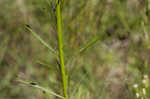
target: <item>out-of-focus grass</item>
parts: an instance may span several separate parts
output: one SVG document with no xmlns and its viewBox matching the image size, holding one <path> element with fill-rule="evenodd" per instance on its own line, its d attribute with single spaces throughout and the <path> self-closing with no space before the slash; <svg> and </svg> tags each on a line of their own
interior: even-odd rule
<svg viewBox="0 0 150 99">
<path fill-rule="evenodd" d="M 148 0 L 76 0 L 64 0 L 62 9 L 62 13 L 64 42 L 65 61 L 68 75 L 70 93 L 69 96 L 73 99 L 132 99 L 136 96 L 132 89 L 132 85 L 141 81 L 142 78 L 145 73 L 149 75 L 150 44 L 149 35 L 150 28 L 149 27 L 150 23 L 149 22 L 150 12 Z M 55 49 L 58 49 L 57 44 L 56 28 L 55 7 L 53 0 L 13 0 L 15 1 L 7 0 L 1 0 L 0 3 L 0 44 L 0 99 L 43 99 L 46 95 L 48 99 L 53 99 L 58 98 L 38 90 L 21 84 L 16 81 L 16 78 L 19 77 L 25 80 L 31 80 L 46 88 L 49 88 L 60 95 L 63 96 L 61 84 L 60 72 L 56 57 L 44 46 L 25 28 L 25 24 L 29 24 L 41 38 Z M 81 54 L 76 55 L 80 48 L 87 48 L 88 42 L 96 39 L 96 43 L 93 44 Z M 102 35 L 101 39 L 97 39 L 99 35 Z"/>
</svg>

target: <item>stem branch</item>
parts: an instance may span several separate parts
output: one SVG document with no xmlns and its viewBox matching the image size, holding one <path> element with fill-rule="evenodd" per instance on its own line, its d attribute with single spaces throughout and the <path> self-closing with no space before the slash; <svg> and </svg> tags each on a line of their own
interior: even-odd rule
<svg viewBox="0 0 150 99">
<path fill-rule="evenodd" d="M 62 29 L 62 25 L 61 12 L 61 2 L 58 0 L 56 0 L 56 11 L 57 25 L 57 33 L 58 37 L 59 51 L 59 59 L 61 68 L 61 72 L 63 85 L 63 91 L 65 98 L 66 99 L 68 99 L 68 92 L 67 94 L 68 86 L 68 81 L 65 68 L 64 62 L 64 58 L 63 43 Z"/>
</svg>

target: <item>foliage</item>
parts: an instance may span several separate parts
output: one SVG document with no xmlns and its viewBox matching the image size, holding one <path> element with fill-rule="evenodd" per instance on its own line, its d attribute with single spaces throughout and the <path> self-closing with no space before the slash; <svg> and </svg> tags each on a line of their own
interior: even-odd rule
<svg viewBox="0 0 150 99">
<path fill-rule="evenodd" d="M 64 45 L 64 60 L 65 66 L 68 77 L 69 97 L 72 99 L 132 99 L 136 98 L 136 92 L 133 87 L 136 82 L 141 90 L 143 87 L 142 81 L 145 74 L 150 75 L 149 69 L 150 67 L 150 33 L 149 35 L 150 29 L 149 27 L 150 23 L 150 0 L 62 0 L 62 29 Z M 42 91 L 32 87 L 24 85 L 15 79 L 19 78 L 23 81 L 32 81 L 37 83 L 37 85 L 45 89 L 50 89 L 60 96 L 64 96 L 63 93 L 60 65 L 58 61 L 58 47 L 57 30 L 56 7 L 55 0 L 1 0 L 0 3 L 1 10 L 0 11 L 0 84 L 0 99 L 57 99 L 58 97 L 47 93 L 43 93 Z M 148 94 L 145 99 L 148 99 L 150 95 Z M 145 90 L 149 91 L 149 88 Z"/>
</svg>

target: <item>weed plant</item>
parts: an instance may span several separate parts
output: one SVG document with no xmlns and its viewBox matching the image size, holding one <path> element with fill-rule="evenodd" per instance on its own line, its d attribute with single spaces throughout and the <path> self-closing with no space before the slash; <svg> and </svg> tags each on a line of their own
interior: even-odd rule
<svg viewBox="0 0 150 99">
<path fill-rule="evenodd" d="M 0 20 L 1 18 L 0 27 L 0 99 L 44 99 L 90 99 L 135 99 L 140 98 L 149 99 L 149 86 L 147 82 L 149 81 L 149 48 L 150 50 L 149 17 L 150 5 L 149 0 L 74 0 L 18 0 L 14 1 L 6 0 L 0 0 L 0 8 L 6 10 L 0 10 Z"/>
</svg>

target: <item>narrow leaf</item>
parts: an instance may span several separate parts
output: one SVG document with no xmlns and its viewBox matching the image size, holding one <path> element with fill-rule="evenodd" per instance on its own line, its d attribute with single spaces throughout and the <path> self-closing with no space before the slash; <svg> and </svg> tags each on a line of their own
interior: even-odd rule
<svg viewBox="0 0 150 99">
<path fill-rule="evenodd" d="M 85 51 L 86 49 L 90 47 L 96 43 L 98 42 L 96 41 L 98 41 L 103 37 L 101 33 L 100 35 L 97 36 L 88 41 L 79 51 L 79 53 L 81 53 Z"/>
<path fill-rule="evenodd" d="M 37 88 L 43 91 L 44 92 L 46 92 L 57 97 L 62 98 L 60 99 L 65 99 L 63 96 L 59 95 L 52 91 L 48 89 L 38 85 L 36 83 L 22 80 L 21 79 L 17 79 L 17 81 L 19 81 L 21 83 L 31 86 L 35 88 Z"/>
<path fill-rule="evenodd" d="M 38 33 L 34 32 L 32 28 L 28 25 L 26 25 L 26 28 L 31 32 L 34 37 L 38 40 L 46 47 L 55 55 L 58 53 L 48 44 L 38 35 L 36 34 Z"/>
</svg>

